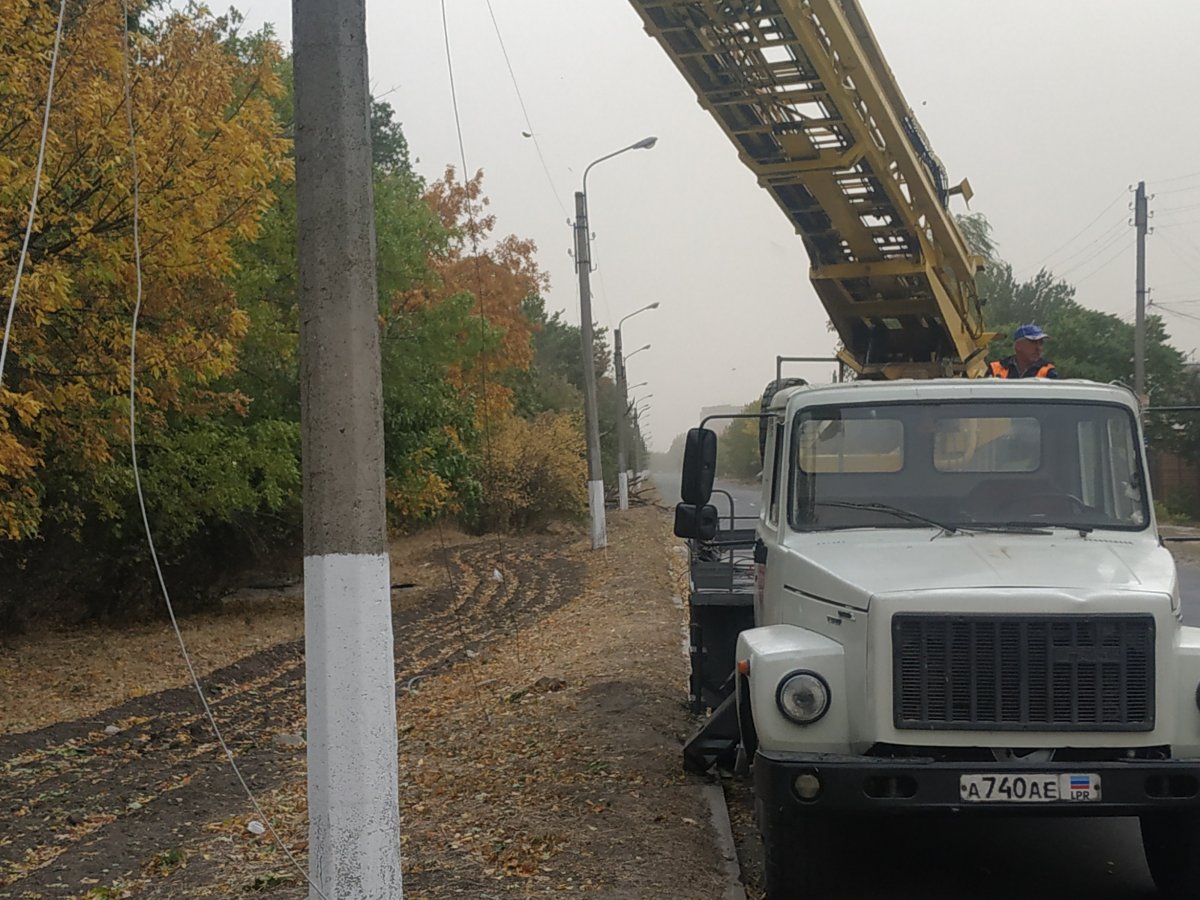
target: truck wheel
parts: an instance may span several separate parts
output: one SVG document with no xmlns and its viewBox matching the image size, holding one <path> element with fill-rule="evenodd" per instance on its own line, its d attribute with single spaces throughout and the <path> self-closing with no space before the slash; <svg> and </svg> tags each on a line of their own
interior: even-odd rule
<svg viewBox="0 0 1200 900">
<path fill-rule="evenodd" d="M 1149 814 L 1141 816 L 1140 821 L 1144 852 L 1153 880 L 1161 896 L 1175 900 L 1193 899 L 1200 885 L 1200 814 L 1193 812 L 1167 814 Z"/>
<path fill-rule="evenodd" d="M 825 817 L 805 817 L 785 823 L 777 821 L 760 805 L 757 810 L 764 851 L 764 884 L 767 900 L 822 900 L 833 895 L 833 866 L 830 858 L 836 841 L 832 833 L 837 823 Z"/>
</svg>

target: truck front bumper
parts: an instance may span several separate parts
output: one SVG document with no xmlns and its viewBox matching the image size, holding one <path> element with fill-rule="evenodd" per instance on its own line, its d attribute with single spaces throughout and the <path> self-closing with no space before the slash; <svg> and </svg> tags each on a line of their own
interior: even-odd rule
<svg viewBox="0 0 1200 900">
<path fill-rule="evenodd" d="M 755 796 L 777 815 L 907 813 L 950 811 L 988 814 L 1116 816 L 1183 810 L 1200 810 L 1200 760 L 1144 760 L 1057 763 L 955 762 L 916 758 L 892 758 L 757 751 L 753 769 Z M 1100 799 L 1084 801 L 1059 800 L 1034 802 L 1004 801 L 968 802 L 959 793 L 962 775 L 1070 775 L 1078 773 L 1100 776 Z M 812 794 L 816 776 L 817 794 L 806 800 L 800 794 Z M 802 789 L 798 790 L 797 779 L 803 776 Z"/>
</svg>

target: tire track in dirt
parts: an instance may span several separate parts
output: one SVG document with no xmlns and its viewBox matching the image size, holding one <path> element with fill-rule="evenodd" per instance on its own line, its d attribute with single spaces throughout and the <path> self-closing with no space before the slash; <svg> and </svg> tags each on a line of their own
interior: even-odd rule
<svg viewBox="0 0 1200 900">
<path fill-rule="evenodd" d="M 132 700 L 94 716 L 0 739 L 0 816 L 6 823 L 0 838 L 0 898 L 66 896 L 83 891 L 83 878 L 109 880 L 144 866 L 157 853 L 175 846 L 204 824 L 246 811 L 248 804 L 210 732 L 192 688 L 178 688 Z M 565 602 L 582 581 L 583 563 L 572 559 L 556 539 L 526 541 L 500 559 L 504 547 L 475 545 L 449 551 L 454 584 L 423 592 L 418 601 L 404 604 L 394 615 L 398 691 L 413 679 L 434 674 Z M 303 643 L 295 641 L 253 654 L 202 679 L 214 714 L 252 788 L 266 791 L 303 763 L 296 748 L 280 748 L 272 742 L 273 735 L 300 731 L 304 715 Z M 123 729 L 107 735 L 101 726 L 108 721 Z"/>
</svg>

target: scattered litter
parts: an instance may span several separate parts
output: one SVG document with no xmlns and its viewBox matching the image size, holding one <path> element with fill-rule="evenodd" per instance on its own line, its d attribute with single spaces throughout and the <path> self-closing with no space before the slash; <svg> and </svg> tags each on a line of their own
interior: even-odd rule
<svg viewBox="0 0 1200 900">
<path fill-rule="evenodd" d="M 499 570 L 494 568 L 492 575 L 492 580 L 498 583 L 504 582 L 503 575 Z"/>
<path fill-rule="evenodd" d="M 110 724 L 104 728 L 104 733 L 108 735 L 114 735 L 119 733 L 121 729 L 115 725 Z"/>
<path fill-rule="evenodd" d="M 259 836 L 266 833 L 266 829 L 263 823 L 256 820 L 250 820 L 247 824 L 247 830 L 254 835 Z"/>
</svg>

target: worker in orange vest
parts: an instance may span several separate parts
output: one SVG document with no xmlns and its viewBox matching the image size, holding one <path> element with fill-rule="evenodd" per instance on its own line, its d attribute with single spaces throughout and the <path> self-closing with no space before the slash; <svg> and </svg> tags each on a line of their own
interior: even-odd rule
<svg viewBox="0 0 1200 900">
<path fill-rule="evenodd" d="M 1042 357 L 1043 343 L 1047 335 L 1038 325 L 1030 323 L 1020 326 L 1014 334 L 1014 354 L 1002 360 L 991 362 L 987 373 L 989 377 L 1010 378 L 1057 378 L 1058 374 L 1055 365 Z"/>
</svg>

